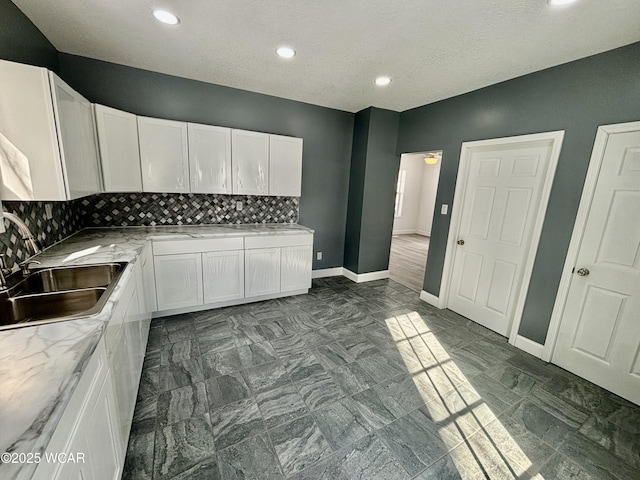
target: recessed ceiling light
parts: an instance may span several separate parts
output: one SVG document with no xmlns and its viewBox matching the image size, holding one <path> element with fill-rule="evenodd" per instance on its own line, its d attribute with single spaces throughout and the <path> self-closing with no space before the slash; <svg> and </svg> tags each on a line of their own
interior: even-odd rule
<svg viewBox="0 0 640 480">
<path fill-rule="evenodd" d="M 566 5 L 572 3 L 573 3 L 578 0 L 548 0 L 548 4 L 552 6 L 557 6 Z"/>
<path fill-rule="evenodd" d="M 390 84 L 391 82 L 391 78 L 387 76 L 380 76 L 375 79 L 375 84 L 378 86 L 386 86 Z"/>
<path fill-rule="evenodd" d="M 152 12 L 154 17 L 161 22 L 171 25 L 176 25 L 180 23 L 180 19 L 175 15 L 165 10 L 156 9 Z"/>
<path fill-rule="evenodd" d="M 277 55 L 283 58 L 288 59 L 293 58 L 296 54 L 295 50 L 293 48 L 285 46 L 283 46 L 276 49 L 276 51 Z"/>
</svg>

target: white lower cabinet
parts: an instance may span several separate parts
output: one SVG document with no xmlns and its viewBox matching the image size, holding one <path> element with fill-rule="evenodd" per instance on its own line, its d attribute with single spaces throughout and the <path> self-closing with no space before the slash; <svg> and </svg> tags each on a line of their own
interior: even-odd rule
<svg viewBox="0 0 640 480">
<path fill-rule="evenodd" d="M 307 232 L 290 234 L 248 235 L 241 237 L 230 237 L 153 241 L 153 267 L 155 271 L 155 286 L 157 294 L 157 312 L 168 315 L 202 309 L 219 307 L 307 292 L 311 285 L 313 235 Z"/>
<path fill-rule="evenodd" d="M 272 294 L 280 292 L 280 262 L 281 248 L 260 248 L 245 251 L 245 256 L 246 274 L 245 281 L 246 291 L 245 293 L 247 298 Z"/>
<path fill-rule="evenodd" d="M 75 455 L 79 454 L 83 455 L 82 460 L 63 463 L 54 478 L 58 480 L 117 480 L 121 477 L 123 457 L 121 453 L 120 442 L 117 431 L 114 398 L 110 376 L 108 374 L 98 389 L 95 400 L 92 404 L 92 408 L 87 409 L 86 414 L 82 419 L 84 423 L 82 430 L 78 431 L 66 453 Z"/>
<path fill-rule="evenodd" d="M 78 449 L 70 453 L 86 452 L 87 460 L 81 469 L 90 468 L 92 475 L 87 475 L 82 471 L 82 480 L 90 478 L 97 480 L 117 480 L 121 478 L 122 466 L 126 449 L 126 444 L 122 447 L 117 436 L 117 430 L 114 426 L 116 414 L 112 384 L 108 374 L 97 396 L 97 400 L 88 414 L 87 426 L 83 431 L 84 449 Z M 60 479 L 66 479 L 66 476 L 61 476 Z"/>
<path fill-rule="evenodd" d="M 203 304 L 202 262 L 200 253 L 154 256 L 154 265 L 157 301 L 159 311 L 199 305 Z"/>
<path fill-rule="evenodd" d="M 111 373 L 108 367 L 107 356 L 103 338 L 98 344 L 84 371 L 47 447 L 46 453 L 52 455 L 61 453 L 74 455 L 75 462 L 40 462 L 32 479 L 39 480 L 66 480 L 70 479 L 95 480 L 116 480 L 120 478 L 124 459 L 122 453 Z M 78 458 L 78 454 L 85 456 L 81 459 Z"/>
<path fill-rule="evenodd" d="M 283 247 L 281 250 L 281 286 L 280 290 L 283 292 L 307 289 L 311 287 L 312 253 L 312 245 L 302 245 L 296 246 Z"/>
<path fill-rule="evenodd" d="M 244 275 L 245 271 L 244 262 L 244 250 L 238 250 L 236 251 L 206 252 L 202 253 L 203 278 L 204 294 L 204 303 L 207 304 L 244 298 Z"/>
</svg>

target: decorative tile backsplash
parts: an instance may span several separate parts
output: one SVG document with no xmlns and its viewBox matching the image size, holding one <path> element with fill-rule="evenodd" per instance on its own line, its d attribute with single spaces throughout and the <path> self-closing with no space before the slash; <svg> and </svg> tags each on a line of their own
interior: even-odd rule
<svg viewBox="0 0 640 480">
<path fill-rule="evenodd" d="M 298 221 L 299 202 L 298 198 L 286 197 L 212 195 L 202 194 L 133 193 L 124 193 L 120 194 L 101 194 L 81 199 L 82 213 L 86 226 L 137 226 L 223 224 L 264 223 L 294 223 Z M 242 202 L 242 210 L 238 211 L 235 206 L 238 201 Z"/>
<path fill-rule="evenodd" d="M 13 213 L 23 220 L 40 243 L 44 249 L 84 228 L 84 221 L 82 217 L 80 200 L 65 202 L 30 202 L 10 201 L 2 202 L 3 210 Z M 0 252 L 6 255 L 7 266 L 24 261 L 27 257 L 23 241 L 15 225 L 7 220 L 5 220 L 6 233 L 0 234 Z M 51 209 L 53 218 L 47 219 L 45 215 L 47 204 Z"/>
<path fill-rule="evenodd" d="M 281 223 L 297 223 L 299 215 L 299 199 L 289 197 L 213 195 L 199 194 L 136 193 L 99 194 L 67 202 L 23 202 L 11 201 L 3 202 L 4 209 L 17 215 L 25 222 L 43 246 L 47 247 L 86 227 L 111 226 L 199 225 L 204 224 Z M 8 265 L 26 260 L 26 254 L 22 239 L 13 225 L 6 220 L 7 232 L 0 235 L 0 253 L 5 253 Z M 52 205 L 52 219 L 45 219 L 45 205 Z M 236 210 L 237 201 L 242 202 L 242 210 Z"/>
</svg>

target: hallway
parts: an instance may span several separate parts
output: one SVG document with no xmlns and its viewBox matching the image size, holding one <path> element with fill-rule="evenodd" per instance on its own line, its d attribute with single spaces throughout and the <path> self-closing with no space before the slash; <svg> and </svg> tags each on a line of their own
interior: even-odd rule
<svg viewBox="0 0 640 480">
<path fill-rule="evenodd" d="M 392 239 L 389 264 L 389 278 L 410 288 L 419 293 L 423 288 L 425 269 L 430 238 L 422 235 L 414 234 L 404 234 L 400 235 L 393 235 Z"/>
</svg>

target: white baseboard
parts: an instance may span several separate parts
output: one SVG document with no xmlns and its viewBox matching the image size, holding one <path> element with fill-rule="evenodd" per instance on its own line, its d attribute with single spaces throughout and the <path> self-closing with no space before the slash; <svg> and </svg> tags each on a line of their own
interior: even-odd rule
<svg viewBox="0 0 640 480">
<path fill-rule="evenodd" d="M 405 230 L 396 230 L 392 231 L 392 235 L 413 234 L 417 233 L 417 229 L 407 229 Z"/>
<path fill-rule="evenodd" d="M 389 278 L 389 272 L 388 270 L 372 272 L 361 274 L 357 274 L 343 267 L 343 275 L 347 278 L 357 283 L 361 283 L 376 280 Z"/>
<path fill-rule="evenodd" d="M 422 230 L 419 229 L 414 232 L 420 235 L 430 237 L 431 235 L 431 231 L 423 230 Z"/>
<path fill-rule="evenodd" d="M 343 267 L 336 267 L 334 268 L 320 269 L 312 271 L 312 278 L 314 279 L 318 278 L 322 278 L 338 276 L 343 276 Z"/>
<path fill-rule="evenodd" d="M 420 299 L 425 302 L 437 308 L 443 308 L 439 306 L 439 297 L 436 296 L 430 293 L 423 290 L 420 293 Z"/>
<path fill-rule="evenodd" d="M 518 335 L 514 343 L 514 346 L 538 358 L 541 358 L 543 349 L 543 345 L 526 338 L 522 336 Z"/>
</svg>

